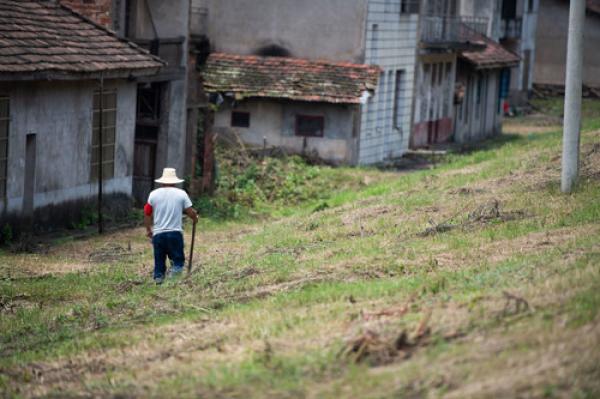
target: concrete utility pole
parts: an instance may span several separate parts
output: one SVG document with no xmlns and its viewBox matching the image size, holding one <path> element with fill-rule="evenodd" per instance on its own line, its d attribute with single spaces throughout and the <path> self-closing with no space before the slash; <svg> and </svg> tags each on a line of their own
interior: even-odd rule
<svg viewBox="0 0 600 399">
<path fill-rule="evenodd" d="M 583 38 L 586 4 L 586 0 L 570 0 L 569 30 L 567 56 L 566 81 L 564 113 L 564 122 L 562 168 L 561 189 L 563 193 L 571 193 L 579 172 L 579 156 L 581 121 L 582 83 L 583 45 Z"/>
</svg>

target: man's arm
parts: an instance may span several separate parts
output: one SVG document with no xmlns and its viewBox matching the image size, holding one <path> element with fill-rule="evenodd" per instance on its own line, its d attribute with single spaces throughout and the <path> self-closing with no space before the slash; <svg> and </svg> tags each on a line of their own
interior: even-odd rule
<svg viewBox="0 0 600 399">
<path fill-rule="evenodd" d="M 153 230 L 152 232 L 153 222 L 152 211 L 153 211 L 152 207 L 150 204 L 146 204 L 144 208 L 144 224 L 146 228 L 146 233 L 147 237 L 151 239 L 153 236 Z"/>
<path fill-rule="evenodd" d="M 192 219 L 194 223 L 197 223 L 198 219 L 198 214 L 194 208 L 193 207 L 189 207 L 184 210 L 184 211 L 186 215 Z"/>
</svg>

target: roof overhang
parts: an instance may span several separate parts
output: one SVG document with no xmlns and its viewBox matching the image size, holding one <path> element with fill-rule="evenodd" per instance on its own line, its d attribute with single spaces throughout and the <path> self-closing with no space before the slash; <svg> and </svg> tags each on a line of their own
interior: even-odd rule
<svg viewBox="0 0 600 399">
<path fill-rule="evenodd" d="M 106 71 L 82 73 L 72 73 L 61 71 L 39 71 L 27 73 L 28 72 L 0 72 L 0 81 L 74 81 L 100 79 L 135 79 L 158 74 L 162 68 L 151 68 L 140 70 L 126 70 Z"/>
</svg>

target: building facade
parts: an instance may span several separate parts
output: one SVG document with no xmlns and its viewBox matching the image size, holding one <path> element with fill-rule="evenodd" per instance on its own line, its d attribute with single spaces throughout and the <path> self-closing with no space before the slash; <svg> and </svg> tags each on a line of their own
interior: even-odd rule
<svg viewBox="0 0 600 399">
<path fill-rule="evenodd" d="M 76 220 L 85 207 L 92 206 L 98 194 L 99 169 L 102 169 L 102 184 L 107 207 L 129 209 L 132 194 L 136 93 L 136 79 L 157 73 L 165 64 L 128 41 L 119 39 L 110 32 L 85 20 L 67 8 L 51 2 L 1 0 L 3 45 L 0 51 L 0 207 L 0 224 L 9 223 L 18 226 L 22 220 L 31 220 L 38 229 L 55 224 L 64 225 Z"/>
<path fill-rule="evenodd" d="M 307 112 L 306 104 L 296 110 L 289 104 L 282 108 L 281 99 L 246 99 L 236 102 L 237 107 L 247 107 L 256 129 L 234 126 L 233 109 L 227 104 L 216 113 L 216 131 L 236 130 L 245 142 L 257 145 L 266 142 L 284 145 L 295 151 L 306 148 L 319 149 L 330 161 L 354 164 L 376 164 L 398 157 L 410 149 L 445 143 L 454 139 L 467 140 L 486 137 L 499 130 L 502 96 L 509 96 L 509 87 L 499 88 L 511 82 L 507 68 L 518 68 L 520 64 L 511 52 L 505 53 L 511 60 L 480 68 L 461 55 L 467 52 L 483 52 L 490 46 L 497 50 L 497 41 L 511 35 L 516 28 L 502 28 L 503 20 L 498 12 L 505 6 L 499 1 L 385 0 L 320 1 L 316 0 L 227 0 L 194 0 L 194 4 L 207 10 L 207 34 L 215 53 L 251 56 L 285 57 L 298 60 L 339 62 L 377 66 L 380 70 L 376 89 L 367 93 L 340 121 L 325 105 L 311 104 L 309 113 L 333 120 L 337 131 L 329 133 L 338 141 L 331 150 L 331 142 L 311 137 L 307 138 L 289 137 L 290 127 L 285 125 L 285 114 Z M 456 103 L 457 79 L 465 87 L 468 99 L 475 102 Z M 475 120 L 466 119 L 466 114 L 477 115 L 479 107 L 495 110 L 492 116 Z M 485 133 L 474 133 L 478 126 L 483 127 Z M 457 116 L 463 116 L 460 126 L 456 121 Z M 520 29 L 529 24 L 518 23 Z M 491 99 L 482 103 L 481 98 Z M 513 26 L 516 22 L 503 24 Z M 476 95 L 471 95 L 474 86 Z"/>
<path fill-rule="evenodd" d="M 60 1 L 98 23 L 110 28 L 120 37 L 131 41 L 165 61 L 167 65 L 158 73 L 138 80 L 135 137 L 133 193 L 138 204 L 143 204 L 154 187 L 154 181 L 166 166 L 176 168 L 181 175 L 189 175 L 191 171 L 191 155 L 187 149 L 193 147 L 192 141 L 196 119 L 190 116 L 196 113 L 195 101 L 188 99 L 189 81 L 196 78 L 190 75 L 189 55 L 192 44 L 190 33 L 190 0 L 99 0 L 62 0 Z"/>
</svg>

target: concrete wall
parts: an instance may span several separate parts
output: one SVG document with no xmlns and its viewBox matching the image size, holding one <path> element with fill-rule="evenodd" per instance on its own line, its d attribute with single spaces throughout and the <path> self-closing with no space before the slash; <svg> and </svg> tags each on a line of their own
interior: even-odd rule
<svg viewBox="0 0 600 399">
<path fill-rule="evenodd" d="M 292 57 L 362 63 L 364 59 L 364 23 L 366 16 L 366 0 L 193 0 L 194 6 L 208 6 L 208 34 L 214 51 L 238 54 L 256 54 L 259 49 L 271 45 L 277 45 L 286 49 Z"/>
<path fill-rule="evenodd" d="M 269 147 L 282 147 L 294 153 L 300 153 L 304 150 L 308 152 L 316 151 L 322 159 L 335 163 L 351 163 L 355 142 L 354 133 L 354 119 L 357 112 L 357 106 L 269 100 L 265 99 L 250 99 L 237 104 L 235 110 L 250 113 L 250 128 L 231 127 L 231 119 L 232 107 L 223 104 L 216 114 L 214 126 L 215 132 L 227 135 L 237 133 L 244 142 L 256 146 L 262 146 L 265 138 Z M 295 125 L 296 115 L 311 115 L 324 117 L 324 137 L 306 137 L 306 148 L 304 148 L 305 139 L 295 135 Z"/>
<path fill-rule="evenodd" d="M 360 131 L 360 140 L 357 159 L 359 164 L 371 164 L 383 161 L 388 158 L 400 156 L 408 149 L 411 129 L 411 112 L 412 108 L 417 45 L 418 41 L 417 32 L 418 14 L 400 14 L 400 0 L 369 0 L 366 41 L 366 63 L 378 65 L 382 68 L 379 85 L 374 96 L 362 107 Z M 397 87 L 401 88 L 398 97 L 400 106 L 397 118 L 399 127 L 394 126 L 395 100 Z M 398 71 L 402 71 L 402 81 L 398 84 L 396 77 Z"/>
<path fill-rule="evenodd" d="M 86 81 L 68 82 L 25 82 L 0 84 L 0 93 L 9 95 L 10 101 L 10 112 L 7 199 L 0 199 L 0 214 L 18 214 L 22 211 L 24 189 L 26 134 L 36 134 L 36 164 L 35 173 L 34 208 L 40 208 L 93 197 L 97 194 L 97 183 L 91 182 L 90 175 L 93 107 L 93 95 L 97 82 Z M 105 84 L 107 90 L 115 88 L 117 92 L 117 131 L 115 147 L 115 165 L 114 178 L 106 181 L 104 190 L 107 194 L 118 193 L 130 196 L 132 188 L 133 157 L 136 99 L 136 84 L 125 81 L 112 81 Z"/>
<path fill-rule="evenodd" d="M 502 114 L 502 110 L 499 106 L 499 96 L 500 70 L 496 69 L 492 70 L 484 70 L 478 73 L 469 67 L 461 63 L 458 70 L 457 79 L 466 88 L 464 97 L 462 102 L 456 106 L 455 116 L 454 141 L 460 143 L 476 142 L 496 135 L 501 132 Z M 481 94 L 479 103 L 477 93 L 479 79 L 481 79 Z"/>
<path fill-rule="evenodd" d="M 566 73 L 566 57 L 568 33 L 569 3 L 558 0 L 543 0 L 540 5 L 536 37 L 537 43 L 535 58 L 534 83 L 564 86 Z M 583 80 L 585 85 L 593 87 L 600 87 L 600 16 L 588 12 L 585 20 L 584 35 L 584 61 Z"/>
</svg>

